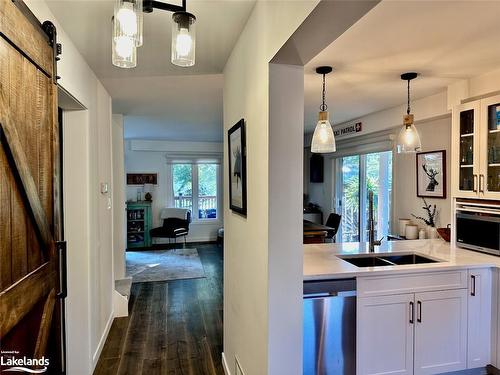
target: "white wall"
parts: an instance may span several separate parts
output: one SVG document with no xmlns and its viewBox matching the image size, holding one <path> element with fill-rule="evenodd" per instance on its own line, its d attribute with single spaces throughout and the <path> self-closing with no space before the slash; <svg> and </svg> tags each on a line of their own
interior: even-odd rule
<svg viewBox="0 0 500 375">
<path fill-rule="evenodd" d="M 125 213 L 126 208 L 125 177 L 124 154 L 124 140 L 123 115 L 114 114 L 112 120 L 112 159 L 113 167 L 112 171 L 113 179 L 113 183 L 112 187 L 113 191 L 113 240 L 114 274 L 115 280 L 121 279 L 125 277 L 125 260 L 126 238 L 126 218 Z"/>
<path fill-rule="evenodd" d="M 415 220 L 410 214 L 414 214 L 418 216 L 427 217 L 423 208 L 423 203 L 422 199 L 416 196 L 416 156 L 411 154 L 395 154 L 393 167 L 394 171 L 393 182 L 393 228 L 398 229 L 398 218 L 410 218 L 416 224 L 423 228 L 426 225 L 419 220 Z M 438 212 L 436 227 L 444 227 L 451 222 L 451 188 L 450 190 L 451 174 L 450 164 L 451 158 L 451 116 L 442 119 L 434 120 L 422 123 L 417 126 L 422 142 L 422 151 L 446 150 L 446 160 L 447 176 L 446 180 L 447 188 L 447 199 L 436 199 L 426 198 L 427 203 L 432 205 L 436 204 Z"/>
<path fill-rule="evenodd" d="M 110 327 L 113 317 L 112 295 L 114 287 L 112 252 L 112 221 L 111 212 L 108 208 L 108 197 L 100 194 L 100 182 L 112 183 L 111 170 L 111 98 L 75 47 L 47 6 L 46 2 L 41 0 L 25 0 L 26 4 L 41 21 L 50 20 L 57 26 L 58 41 L 63 44 L 63 52 L 61 60 L 58 64 L 58 74 L 62 77 L 59 84 L 82 104 L 86 110 L 65 113 L 63 120 L 64 137 L 63 142 L 63 163 L 65 237 L 68 244 L 68 297 L 66 301 L 67 356 L 67 373 L 77 375 L 87 375 L 92 373 Z"/>
<path fill-rule="evenodd" d="M 269 230 L 271 191 L 276 191 L 269 185 L 277 182 L 270 179 L 270 151 L 275 141 L 270 135 L 269 90 L 269 61 L 314 7 L 317 2 L 305 1 L 289 2 L 257 2 L 248 21 L 235 46 L 224 69 L 224 128 L 225 132 L 241 118 L 245 118 L 247 139 L 248 211 L 247 217 L 243 217 L 231 211 L 226 203 L 224 207 L 225 240 L 224 247 L 224 357 L 227 371 L 234 375 L 237 358 L 245 374 L 302 374 L 301 362 L 300 347 L 301 320 L 286 321 L 289 331 L 280 337 L 269 337 L 280 331 L 284 325 L 278 324 L 275 332 L 269 325 L 279 311 L 286 315 L 289 306 L 291 319 L 297 318 L 296 304 L 301 301 L 301 296 L 296 296 L 296 284 L 302 272 L 296 270 L 297 262 L 301 262 L 301 257 L 291 250 L 298 258 L 280 267 L 273 256 L 280 253 L 270 254 L 276 247 L 269 235 Z M 279 306 L 271 298 L 282 283 L 291 280 L 290 297 L 299 299 L 293 303 Z M 228 184 L 228 161 L 226 152 L 224 158 L 224 187 Z M 301 146 L 295 144 L 295 136 L 291 135 L 290 149 L 301 150 Z M 301 175 L 299 152 L 297 169 L 297 176 Z M 229 201 L 228 192 L 224 192 L 224 203 Z M 292 134 L 297 129 L 291 123 Z M 286 179 L 281 187 L 287 189 Z M 275 345 L 282 345 L 281 352 Z M 297 205 L 302 201 L 299 194 Z M 287 289 L 282 289 L 281 293 L 287 293 Z"/>
<path fill-rule="evenodd" d="M 153 188 L 153 200 L 152 209 L 153 227 L 161 226 L 160 210 L 165 207 L 172 206 L 171 195 L 172 182 L 170 172 L 171 165 L 167 164 L 167 155 L 180 157 L 185 156 L 222 158 L 222 144 L 214 142 L 181 142 L 138 140 L 126 140 L 125 145 L 125 173 L 137 173 L 146 172 L 158 174 L 158 185 Z M 191 222 L 190 230 L 186 240 L 190 242 L 196 242 L 213 241 L 217 239 L 217 230 L 223 226 L 223 218 L 220 214 L 219 220 L 201 223 Z M 126 200 L 136 201 L 138 186 L 126 186 Z M 222 213 L 222 168 L 219 168 L 219 193 L 218 212 Z M 169 242 L 165 239 L 155 239 L 156 243 Z"/>
<path fill-rule="evenodd" d="M 269 216 L 269 316 L 269 363 L 268 374 L 300 374 L 302 367 L 302 338 L 303 304 L 302 300 L 303 290 L 303 257 L 302 234 L 303 225 L 302 216 L 302 161 L 303 131 L 302 120 L 304 116 L 304 82 L 303 78 L 304 70 L 302 66 L 270 64 L 269 77 L 270 81 L 269 88 Z M 287 362 L 282 360 L 288 358 Z"/>
</svg>

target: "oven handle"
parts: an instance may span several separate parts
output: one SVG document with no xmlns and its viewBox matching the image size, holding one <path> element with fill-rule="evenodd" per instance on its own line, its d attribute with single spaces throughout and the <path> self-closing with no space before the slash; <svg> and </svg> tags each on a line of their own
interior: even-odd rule
<svg viewBox="0 0 500 375">
<path fill-rule="evenodd" d="M 473 209 L 459 208 L 461 209 L 457 209 L 457 215 L 456 213 L 457 218 L 465 218 L 477 220 L 481 221 L 496 222 L 500 222 L 500 212 L 492 210 L 484 209 Z M 461 212 L 479 213 L 483 213 L 485 214 L 496 215 L 494 216 L 482 216 L 464 213 Z"/>
</svg>

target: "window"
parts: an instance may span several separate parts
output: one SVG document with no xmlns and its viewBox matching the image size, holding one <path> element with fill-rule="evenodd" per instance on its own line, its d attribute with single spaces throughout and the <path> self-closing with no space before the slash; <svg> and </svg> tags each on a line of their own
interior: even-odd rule
<svg viewBox="0 0 500 375">
<path fill-rule="evenodd" d="M 178 208 L 185 208 L 191 211 L 193 220 L 213 220 L 218 218 L 218 183 L 219 165 L 212 163 L 202 163 L 196 164 L 181 163 L 172 165 L 172 177 L 174 206 Z"/>
<path fill-rule="evenodd" d="M 373 191 L 374 195 L 375 229 L 376 240 L 388 235 L 390 224 L 391 201 L 392 187 L 392 151 L 350 156 L 337 159 L 338 176 L 337 189 L 337 212 L 341 212 L 342 217 L 340 230 L 338 235 L 342 242 L 368 241 L 368 192 Z"/>
<path fill-rule="evenodd" d="M 200 164 L 198 167 L 198 219 L 217 219 L 217 164 Z"/>
<path fill-rule="evenodd" d="M 192 213 L 193 203 L 193 192 L 192 185 L 193 187 L 192 164 L 174 164 L 172 167 L 174 200 L 174 204 L 176 208 L 184 208 L 189 209 Z"/>
</svg>

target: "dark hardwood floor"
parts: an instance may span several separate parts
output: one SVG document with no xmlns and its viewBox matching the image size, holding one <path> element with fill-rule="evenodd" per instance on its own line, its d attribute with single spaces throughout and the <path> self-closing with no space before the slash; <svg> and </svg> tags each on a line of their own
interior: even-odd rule
<svg viewBox="0 0 500 375">
<path fill-rule="evenodd" d="M 223 269 L 222 248 L 215 244 L 196 244 L 188 247 L 197 247 L 207 278 L 161 282 L 137 283 L 132 285 L 131 297 L 129 304 L 129 317 L 115 319 L 93 375 L 131 375 L 180 374 L 184 375 L 213 374 L 224 374 L 221 362 L 223 332 L 222 331 L 223 307 Z"/>
</svg>

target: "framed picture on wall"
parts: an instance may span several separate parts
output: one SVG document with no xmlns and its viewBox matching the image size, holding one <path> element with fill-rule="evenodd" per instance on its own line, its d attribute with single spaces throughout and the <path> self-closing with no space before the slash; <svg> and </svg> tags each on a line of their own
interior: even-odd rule
<svg viewBox="0 0 500 375">
<path fill-rule="evenodd" d="M 446 197 L 446 150 L 438 150 L 440 151 L 422 152 L 416 154 L 416 170 L 417 192 L 418 197 L 440 198 L 445 199 Z"/>
<path fill-rule="evenodd" d="M 246 216 L 247 212 L 247 187 L 246 164 L 246 151 L 245 128 L 244 120 L 242 119 L 228 130 L 228 150 L 229 172 L 229 191 L 230 209 L 242 215 Z"/>
<path fill-rule="evenodd" d="M 127 173 L 126 177 L 127 181 L 127 185 L 142 185 L 147 184 L 158 185 L 158 174 L 156 173 Z"/>
</svg>

